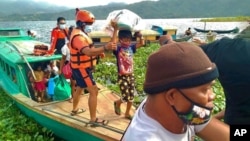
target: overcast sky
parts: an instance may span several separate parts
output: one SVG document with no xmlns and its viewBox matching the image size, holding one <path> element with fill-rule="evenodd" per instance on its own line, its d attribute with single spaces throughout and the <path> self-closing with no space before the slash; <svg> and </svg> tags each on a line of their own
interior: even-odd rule
<svg viewBox="0 0 250 141">
<path fill-rule="evenodd" d="M 142 1 L 148 1 L 146 0 L 32 0 L 35 1 L 40 1 L 47 2 L 53 4 L 55 4 L 59 6 L 65 6 L 73 8 L 80 7 L 78 8 L 82 7 L 85 7 L 101 5 L 105 5 L 111 2 L 124 2 L 128 4 L 134 3 Z M 150 0 L 153 1 L 158 1 L 156 0 Z"/>
</svg>

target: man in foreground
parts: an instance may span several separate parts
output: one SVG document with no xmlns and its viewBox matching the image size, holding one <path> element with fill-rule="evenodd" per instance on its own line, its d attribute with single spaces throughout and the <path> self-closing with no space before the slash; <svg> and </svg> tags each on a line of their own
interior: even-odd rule
<svg viewBox="0 0 250 141">
<path fill-rule="evenodd" d="M 212 90 L 213 81 L 218 77 L 218 71 L 216 65 L 212 63 L 201 49 L 189 43 L 172 43 L 163 45 L 159 50 L 149 56 L 147 66 L 147 70 L 144 85 L 144 90 L 148 95 L 146 99 L 140 105 L 134 117 L 123 136 L 122 141 L 138 140 L 147 141 L 186 141 L 193 140 L 195 135 L 197 135 L 207 141 L 229 141 L 229 126 L 211 116 L 215 96 Z"/>
</svg>

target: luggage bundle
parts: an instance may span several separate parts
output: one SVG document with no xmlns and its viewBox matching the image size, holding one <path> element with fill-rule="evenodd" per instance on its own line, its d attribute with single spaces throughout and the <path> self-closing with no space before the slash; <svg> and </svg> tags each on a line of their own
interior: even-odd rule
<svg viewBox="0 0 250 141">
<path fill-rule="evenodd" d="M 48 46 L 46 45 L 40 44 L 42 45 L 36 45 L 34 46 L 33 55 L 38 56 L 42 56 L 46 54 L 48 50 Z"/>
<path fill-rule="evenodd" d="M 110 13 L 109 14 L 107 18 L 107 25 L 105 27 L 105 32 L 107 32 L 111 37 L 113 34 L 113 29 L 110 23 L 113 21 L 117 22 L 117 23 L 119 30 L 123 30 L 138 31 L 143 29 L 145 28 L 144 26 L 146 25 L 143 25 L 141 17 L 136 14 L 133 12 L 126 9 L 121 9 L 123 10 L 116 10 Z"/>
</svg>

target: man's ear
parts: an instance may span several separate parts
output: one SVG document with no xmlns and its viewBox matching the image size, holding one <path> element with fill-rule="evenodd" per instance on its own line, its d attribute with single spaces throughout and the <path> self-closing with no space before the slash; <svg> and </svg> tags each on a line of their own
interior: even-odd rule
<svg viewBox="0 0 250 141">
<path fill-rule="evenodd" d="M 174 105 L 174 103 L 176 96 L 175 98 L 176 90 L 177 89 L 171 88 L 173 89 L 168 89 L 170 90 L 166 91 L 165 96 L 166 101 L 167 100 L 170 105 Z"/>
</svg>

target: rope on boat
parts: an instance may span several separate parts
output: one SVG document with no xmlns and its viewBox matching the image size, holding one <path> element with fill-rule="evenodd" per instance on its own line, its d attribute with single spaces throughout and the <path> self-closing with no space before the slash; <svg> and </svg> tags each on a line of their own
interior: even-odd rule
<svg viewBox="0 0 250 141">
<path fill-rule="evenodd" d="M 71 117 L 73 116 L 63 114 L 52 110 L 46 108 L 42 108 L 42 110 L 51 112 L 55 114 L 57 114 L 61 116 L 68 117 L 66 118 L 74 119 L 75 120 L 86 124 L 86 127 L 88 124 L 92 124 L 93 123 L 89 123 L 88 121 L 81 120 L 77 118 Z M 94 124 L 96 126 L 108 129 L 109 130 L 122 134 L 125 132 L 122 130 L 108 125 Z M 81 118 L 88 119 L 84 117 L 83 117 Z"/>
</svg>

